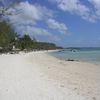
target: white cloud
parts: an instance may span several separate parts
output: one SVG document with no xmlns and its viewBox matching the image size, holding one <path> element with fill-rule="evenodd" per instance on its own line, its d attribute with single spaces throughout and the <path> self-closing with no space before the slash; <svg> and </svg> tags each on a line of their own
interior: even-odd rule
<svg viewBox="0 0 100 100">
<path fill-rule="evenodd" d="M 61 23 L 58 22 L 53 19 L 48 19 L 47 23 L 49 27 L 50 28 L 56 30 L 61 33 L 67 33 L 68 28 L 67 27 L 65 24 Z"/>
<path fill-rule="evenodd" d="M 33 5 L 28 2 L 22 2 L 18 5 L 17 5 L 13 8 L 8 9 L 7 11 L 8 13 L 12 13 L 14 15 L 8 15 L 4 17 L 5 19 L 9 20 L 9 21 L 15 29 L 16 31 L 20 33 L 22 32 L 22 34 L 27 31 L 28 32 L 32 33 L 30 34 L 37 33 L 37 35 L 46 35 L 50 33 L 48 32 L 44 29 L 40 28 L 36 28 L 35 25 L 37 25 L 39 21 L 42 21 L 48 19 L 49 17 L 52 18 L 53 14 L 52 15 L 52 11 L 49 10 L 44 7 L 42 7 L 38 5 Z"/>
<path fill-rule="evenodd" d="M 15 5 L 15 6 L 8 9 L 7 12 L 7 13 L 11 13 L 11 15 L 6 15 L 3 17 L 4 19 L 9 21 L 15 29 L 17 33 L 18 33 L 23 35 L 27 33 L 28 34 L 33 37 L 33 36 L 38 37 L 40 37 L 36 39 L 39 39 L 41 37 L 46 37 L 45 41 L 51 41 L 52 38 L 52 42 L 54 39 L 54 42 L 60 40 L 59 37 L 60 33 L 62 35 L 61 33 L 66 33 L 67 31 L 68 30 L 66 25 L 55 20 L 54 19 L 55 12 L 51 10 L 46 8 L 46 7 L 34 4 L 30 4 L 29 2 L 20 2 L 19 4 Z M 51 28 L 52 29 L 54 29 L 57 34 L 50 33 Z M 41 24 L 42 24 L 47 28 L 42 28 Z"/>
<path fill-rule="evenodd" d="M 100 19 L 100 0 L 86 0 L 91 3 L 90 4 L 94 5 L 93 6 L 92 8 L 88 6 L 81 2 L 83 1 L 80 0 L 48 0 L 56 4 L 59 9 L 65 12 L 70 12 L 71 14 L 75 14 L 82 17 L 82 18 L 91 22 L 96 22 L 97 19 Z"/>
<path fill-rule="evenodd" d="M 100 8 L 100 0 L 87 0 L 90 2 L 93 4 L 94 4 L 94 6 L 98 8 L 99 6 Z"/>
<path fill-rule="evenodd" d="M 45 29 L 36 27 L 31 28 L 33 29 L 29 29 L 29 31 L 32 30 L 34 34 L 38 35 L 36 34 L 40 35 L 44 35 L 49 36 L 52 34 L 50 33 L 49 32 L 49 31 Z"/>
<path fill-rule="evenodd" d="M 33 22 L 37 21 L 42 20 L 47 17 L 51 17 L 52 16 L 52 12 L 47 9 L 44 7 L 42 7 L 38 5 L 31 5 L 30 3 L 26 2 L 21 2 L 20 4 L 15 6 L 14 8 L 11 8 L 6 12 L 11 13 L 14 15 L 12 16 L 6 16 L 9 17 L 11 19 L 13 20 L 11 21 L 19 22 L 20 24 L 23 23 L 21 24 L 26 23 L 27 25 L 27 21 L 32 22 Z M 49 11 L 49 15 L 48 13 Z"/>
<path fill-rule="evenodd" d="M 67 11 L 73 14 L 76 14 L 82 17 L 83 18 L 88 18 L 89 17 L 89 13 L 90 9 L 89 11 L 88 7 L 84 6 L 86 5 L 80 4 L 82 3 L 78 0 L 54 0 L 55 3 L 57 3 L 57 5 L 59 8 L 60 9 L 64 11 Z"/>
<path fill-rule="evenodd" d="M 28 34 L 31 36 L 32 36 L 36 35 L 34 36 L 39 35 L 45 36 L 43 35 L 48 36 L 50 36 L 50 32 L 49 34 L 48 30 L 42 28 L 29 26 L 23 26 L 21 25 L 20 27 L 16 27 L 17 32 L 21 33 L 22 35 L 27 33 Z M 21 32 L 21 30 L 22 30 L 22 31 Z"/>
<path fill-rule="evenodd" d="M 8 13 L 12 13 L 12 15 L 6 15 L 4 18 L 8 20 L 9 20 L 9 21 L 13 26 L 16 30 L 17 32 L 21 32 L 20 31 L 23 33 L 24 31 L 22 30 L 26 30 L 27 28 L 28 32 L 29 32 L 33 34 L 33 33 L 37 33 L 39 35 L 43 34 L 44 35 L 50 34 L 47 30 L 40 28 L 36 28 L 36 25 L 38 25 L 40 21 L 45 23 L 48 24 L 48 28 L 55 29 L 57 31 L 59 31 L 59 33 L 65 33 L 67 30 L 67 26 L 65 24 L 61 23 L 60 23 L 57 21 L 53 19 L 54 15 L 54 12 L 50 10 L 45 7 L 38 5 L 33 5 L 28 2 L 20 2 L 19 4 L 14 7 L 8 9 L 7 11 Z"/>
<path fill-rule="evenodd" d="M 95 9 L 96 15 L 99 19 L 100 15 L 100 0 L 88 0 L 94 7 Z"/>
</svg>

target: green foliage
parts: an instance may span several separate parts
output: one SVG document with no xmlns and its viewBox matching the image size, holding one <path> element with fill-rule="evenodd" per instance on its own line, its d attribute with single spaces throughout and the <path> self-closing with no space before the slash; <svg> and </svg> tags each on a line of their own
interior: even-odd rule
<svg viewBox="0 0 100 100">
<path fill-rule="evenodd" d="M 21 37 L 16 33 L 14 31 L 11 26 L 11 25 L 4 21 L 0 22 L 0 47 L 2 47 L 6 53 L 6 51 L 11 51 L 13 46 L 16 46 L 14 47 L 21 50 L 25 50 L 25 49 L 29 51 L 32 50 L 46 50 L 57 49 L 56 45 L 52 43 L 38 42 L 36 42 L 36 40 L 33 36 L 32 40 L 29 35 L 25 35 L 22 37 Z"/>
<path fill-rule="evenodd" d="M 24 35 L 23 37 L 19 39 L 18 44 L 18 48 L 20 48 L 22 50 L 26 49 L 29 50 L 34 50 L 32 49 L 39 50 L 45 50 L 56 49 L 57 48 L 55 44 L 51 43 L 39 42 L 34 41 L 37 39 L 32 40 L 29 35 Z"/>
<path fill-rule="evenodd" d="M 56 49 L 57 48 L 55 44 L 51 43 L 42 42 L 38 42 L 34 44 L 36 44 L 36 49 L 43 50 L 47 50 Z"/>
<path fill-rule="evenodd" d="M 32 41 L 29 35 L 25 35 L 21 38 L 19 38 L 18 45 L 18 46 L 21 50 L 28 49 L 32 49 L 33 47 L 33 39 Z"/>
<path fill-rule="evenodd" d="M 12 45 L 13 41 L 14 43 L 15 38 L 17 35 L 11 27 L 11 25 L 4 21 L 0 22 L 0 46 L 3 47 L 7 47 L 11 45 Z"/>
</svg>

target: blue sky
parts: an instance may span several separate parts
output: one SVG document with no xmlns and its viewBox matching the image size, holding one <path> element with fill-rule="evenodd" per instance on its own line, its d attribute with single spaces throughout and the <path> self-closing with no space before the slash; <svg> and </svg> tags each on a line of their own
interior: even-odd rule
<svg viewBox="0 0 100 100">
<path fill-rule="evenodd" d="M 39 41 L 52 42 L 57 44 L 58 45 L 66 47 L 100 47 L 100 0 L 21 0 L 21 2 L 13 7 L 9 8 L 7 12 L 11 12 L 14 13 L 13 16 L 9 15 L 4 16 L 4 19 L 9 21 L 15 29 L 17 33 L 21 34 L 21 35 L 25 34 L 29 34 L 32 38 L 33 36 Z M 10 0 L 5 0 L 6 1 L 2 3 L 5 3 L 9 1 Z M 1 4 L 2 2 L 3 0 L 1 0 Z"/>
</svg>

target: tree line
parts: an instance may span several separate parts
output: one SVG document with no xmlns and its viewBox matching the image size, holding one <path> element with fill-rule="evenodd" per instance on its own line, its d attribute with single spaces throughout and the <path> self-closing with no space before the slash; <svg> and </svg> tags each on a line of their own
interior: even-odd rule
<svg viewBox="0 0 100 100">
<path fill-rule="evenodd" d="M 51 43 L 41 42 L 37 42 L 35 38 L 33 39 L 32 40 L 30 36 L 25 34 L 24 36 L 21 36 L 17 34 L 11 26 L 10 24 L 5 21 L 1 21 L 0 24 L 0 51 L 3 52 L 8 52 L 13 50 L 13 49 L 17 50 L 15 49 L 24 50 L 30 51 L 33 50 L 50 50 L 55 49 L 59 49 L 62 47 L 57 47 L 55 44 Z M 13 48 L 14 47 L 16 48 Z"/>
</svg>

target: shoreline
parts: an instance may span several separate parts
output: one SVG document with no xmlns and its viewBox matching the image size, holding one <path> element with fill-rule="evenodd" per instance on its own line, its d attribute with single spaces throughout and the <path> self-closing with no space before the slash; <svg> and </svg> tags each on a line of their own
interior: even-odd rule
<svg viewBox="0 0 100 100">
<path fill-rule="evenodd" d="M 90 64 L 99 65 L 100 66 L 100 62 L 99 61 L 95 61 L 93 60 L 93 61 L 90 61 L 90 60 L 79 60 L 79 59 L 70 59 L 70 58 L 66 58 L 66 59 L 65 58 L 57 57 L 57 56 L 53 56 L 53 54 L 50 54 L 49 52 L 47 54 L 51 55 L 52 56 L 60 60 L 69 61 L 69 62 L 81 62 L 81 63 L 90 63 Z M 57 52 L 59 51 L 59 50 Z M 54 51 L 55 52 L 55 51 Z M 51 53 L 52 53 L 52 52 Z"/>
<path fill-rule="evenodd" d="M 69 59 L 63 59 L 59 58 L 47 53 L 49 55 L 57 59 L 67 62 L 78 62 L 82 63 L 91 64 L 95 66 L 96 64 L 96 66 L 100 66 L 100 63 L 95 62 L 97 63 L 95 63 L 91 61 L 85 61 L 72 59 L 67 58 Z"/>
<path fill-rule="evenodd" d="M 67 61 L 61 60 L 52 56 L 47 53 L 47 51 L 39 51 L 37 52 L 24 53 L 14 54 L 4 55 L 0 55 L 0 99 L 3 100 L 21 100 L 19 99 L 28 100 L 36 99 L 39 100 L 52 100 L 50 99 L 57 100 L 66 100 L 67 97 L 68 99 L 69 100 L 99 100 L 100 98 L 100 67 L 99 65 L 95 65 L 90 63 L 73 61 Z"/>
<path fill-rule="evenodd" d="M 97 65 L 98 65 L 99 67 L 100 63 L 95 63 L 91 61 L 85 61 L 72 59 L 66 58 L 68 59 L 63 59 L 59 57 L 54 56 L 51 54 L 49 53 L 55 52 L 59 52 L 60 50 L 61 49 L 57 49 L 55 50 L 47 50 L 33 51 L 27 52 L 21 51 L 18 53 L 11 54 L 9 53 L 1 53 L 0 55 L 4 55 L 2 56 L 6 55 L 4 56 L 9 55 L 21 55 L 19 54 L 24 55 L 26 55 L 34 53 L 46 53 L 48 55 L 60 60 L 67 62 L 78 62 L 90 64 Z"/>
</svg>

